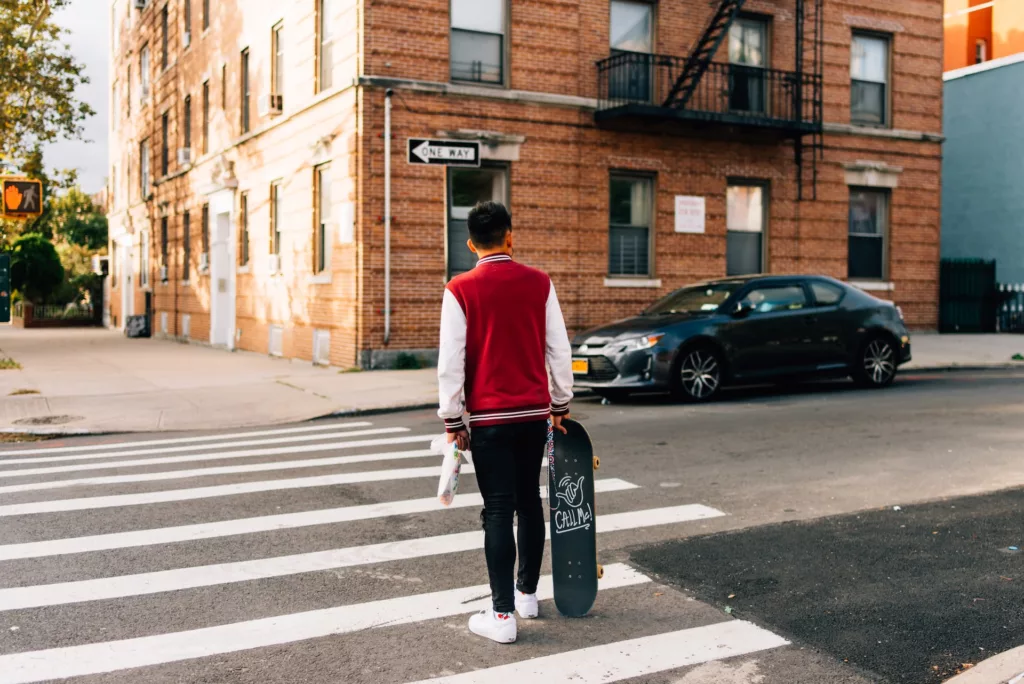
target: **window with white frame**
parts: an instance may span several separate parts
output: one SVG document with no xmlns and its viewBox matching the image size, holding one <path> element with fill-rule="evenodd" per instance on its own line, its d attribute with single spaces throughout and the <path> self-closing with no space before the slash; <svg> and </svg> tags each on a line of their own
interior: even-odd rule
<svg viewBox="0 0 1024 684">
<path fill-rule="evenodd" d="M 282 23 L 278 23 L 272 29 L 272 47 L 273 57 L 271 77 L 271 93 L 283 96 L 284 92 L 285 76 L 284 28 Z"/>
<path fill-rule="evenodd" d="M 318 24 L 317 28 L 318 40 L 318 50 L 317 54 L 319 67 L 317 83 L 317 93 L 333 88 L 333 71 L 334 67 L 333 46 L 335 36 L 333 27 L 334 13 L 334 0 L 319 0 L 318 11 Z"/>
<path fill-rule="evenodd" d="M 270 234 L 270 254 L 280 255 L 281 247 L 281 221 L 283 214 L 283 194 L 280 181 L 276 181 L 271 185 L 270 192 L 270 213 L 271 217 Z"/>
<path fill-rule="evenodd" d="M 853 33 L 851 49 L 851 119 L 852 123 L 880 126 L 887 125 L 889 61 L 889 42 L 887 38 L 876 35 Z"/>
<path fill-rule="evenodd" d="M 730 183 L 727 189 L 727 276 L 733 276 L 763 273 L 765 264 L 765 248 L 766 186 L 761 183 L 752 182 L 742 183 Z"/>
<path fill-rule="evenodd" d="M 150 172 L 150 146 L 148 138 L 140 142 L 139 151 L 140 158 L 139 169 L 139 180 L 140 198 L 144 200 L 149 196 L 152 183 Z"/>
<path fill-rule="evenodd" d="M 651 276 L 651 248 L 653 213 L 653 182 L 651 178 L 631 175 L 613 174 L 610 179 L 609 196 L 610 203 L 609 228 L 609 276 Z"/>
<path fill-rule="evenodd" d="M 879 190 L 850 188 L 849 213 L 848 276 L 851 279 L 866 280 L 883 280 L 886 276 L 887 235 L 888 231 L 888 192 Z"/>
<path fill-rule="evenodd" d="M 987 41 L 984 39 L 978 39 L 975 44 L 975 63 L 978 64 L 984 63 L 987 59 Z"/>
<path fill-rule="evenodd" d="M 150 283 L 150 240 L 148 230 L 143 230 L 140 235 L 139 283 L 142 288 L 148 287 Z"/>
<path fill-rule="evenodd" d="M 505 77 L 504 58 L 505 50 L 506 0 L 451 0 L 450 69 L 451 80 L 498 84 L 503 84 Z"/>
<path fill-rule="evenodd" d="M 476 256 L 468 249 L 467 242 L 469 238 L 468 217 L 473 207 L 480 202 L 489 201 L 507 203 L 508 189 L 508 168 L 503 165 L 487 165 L 480 168 L 448 168 L 448 183 L 447 212 L 448 216 L 447 237 L 447 269 L 449 278 L 472 269 L 476 262 Z"/>
<path fill-rule="evenodd" d="M 150 90 L 150 56 L 149 45 L 144 45 L 140 54 L 140 101 L 143 105 L 148 101 Z"/>
<path fill-rule="evenodd" d="M 332 205 L 331 200 L 331 183 L 330 166 L 325 164 L 314 168 L 314 196 L 315 217 L 313 255 L 313 274 L 322 274 L 330 269 L 330 225 Z"/>
</svg>

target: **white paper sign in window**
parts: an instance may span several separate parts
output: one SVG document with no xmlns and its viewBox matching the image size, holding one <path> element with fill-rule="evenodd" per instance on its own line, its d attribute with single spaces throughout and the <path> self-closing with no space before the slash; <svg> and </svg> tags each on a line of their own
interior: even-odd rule
<svg viewBox="0 0 1024 684">
<path fill-rule="evenodd" d="M 693 196 L 675 196 L 675 232 L 684 233 L 701 234 L 705 233 L 705 198 Z"/>
</svg>

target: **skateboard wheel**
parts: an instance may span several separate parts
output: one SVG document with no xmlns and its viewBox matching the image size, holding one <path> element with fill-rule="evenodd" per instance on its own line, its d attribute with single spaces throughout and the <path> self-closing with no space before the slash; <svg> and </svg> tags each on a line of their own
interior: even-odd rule
<svg viewBox="0 0 1024 684">
<path fill-rule="evenodd" d="M 599 564 L 597 566 L 597 577 L 598 579 L 602 579 L 604 574 L 604 570 L 603 565 Z"/>
<path fill-rule="evenodd" d="M 600 465 L 600 457 L 594 455 L 593 460 L 593 469 L 595 470 L 599 469 Z"/>
</svg>

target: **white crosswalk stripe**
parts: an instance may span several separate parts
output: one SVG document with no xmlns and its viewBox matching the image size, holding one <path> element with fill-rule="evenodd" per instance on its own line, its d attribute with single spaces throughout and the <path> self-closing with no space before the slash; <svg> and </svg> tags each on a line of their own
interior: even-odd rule
<svg viewBox="0 0 1024 684">
<path fill-rule="evenodd" d="M 330 637 L 356 640 L 371 629 L 404 630 L 414 625 L 466 615 L 490 606 L 488 585 L 458 587 L 465 557 L 480 563 L 484 532 L 452 511 L 483 506 L 471 477 L 447 509 L 432 495 L 440 467 L 400 467 L 403 461 L 431 456 L 422 445 L 434 436 L 411 434 L 408 427 L 377 427 L 367 420 L 289 428 L 0 452 L 0 496 L 20 496 L 0 505 L 7 529 L 48 530 L 49 515 L 80 511 L 105 511 L 101 530 L 91 518 L 53 527 L 60 536 L 38 532 L 0 544 L 0 625 L 18 619 L 35 638 L 27 648 L 7 647 L 0 659 L 0 684 L 23 684 L 146 668 L 189 667 L 196 675 L 153 676 L 174 681 L 209 679 L 203 668 L 234 654 Z M 657 634 L 616 631 L 609 620 L 592 623 L 598 643 L 533 659 L 526 650 L 512 662 L 504 658 L 459 666 L 467 672 L 430 679 L 438 671 L 425 668 L 405 681 L 462 683 L 504 681 L 619 681 L 785 646 L 787 641 L 750 623 L 732 620 L 710 625 L 702 619 L 686 618 Z M 258 593 L 277 583 L 314 581 L 317 573 L 403 566 L 427 562 L 451 574 L 435 591 L 416 592 L 414 583 L 381 600 L 331 600 L 330 594 L 312 610 L 269 609 Z M 659 505 L 640 487 L 623 479 L 599 477 L 595 483 L 599 506 L 595 524 L 600 540 L 627 540 L 643 530 L 655 531 L 724 517 L 726 513 L 699 503 Z M 247 596 L 226 623 L 200 609 L 190 624 L 162 623 L 163 612 L 145 616 L 146 632 L 124 631 L 107 641 L 85 622 L 115 611 L 139 612 L 145 600 L 187 602 L 206 587 L 229 596 Z M 389 496 L 355 496 L 354 505 L 338 506 L 329 498 L 310 498 L 305 510 L 281 513 L 260 505 L 268 493 L 292 491 L 306 498 L 342 485 L 360 489 L 374 482 L 396 493 Z M 630 603 L 650 600 L 649 578 L 625 564 L 611 563 L 599 585 L 600 594 L 625 592 Z M 325 475 L 252 481 L 255 475 L 321 467 Z M 65 617 L 42 633 L 34 629 L 33 611 L 57 610 Z M 216 477 L 224 484 L 160 489 L 160 483 Z M 551 577 L 545 574 L 537 590 L 542 602 L 552 598 Z M 187 505 L 193 501 L 214 502 L 223 515 Z M 96 487 L 88 496 L 61 498 L 61 492 Z M 308 535 L 342 543 L 305 545 Z M 348 467 L 375 463 L 383 469 L 351 472 Z M 64 474 L 102 470 L 113 472 L 59 479 Z M 302 453 L 346 451 L 314 458 L 294 458 Z M 543 629 L 560 629 L 558 619 L 539 623 Z M 146 681 L 141 671 L 127 673 L 128 681 Z M 189 463 L 204 465 L 176 470 L 167 466 Z M 203 561 L 222 547 L 229 554 Z M 180 502 L 178 509 L 150 505 Z M 358 681 L 397 681 L 369 676 Z M 466 464 L 462 474 L 472 476 L 475 469 Z"/>
</svg>

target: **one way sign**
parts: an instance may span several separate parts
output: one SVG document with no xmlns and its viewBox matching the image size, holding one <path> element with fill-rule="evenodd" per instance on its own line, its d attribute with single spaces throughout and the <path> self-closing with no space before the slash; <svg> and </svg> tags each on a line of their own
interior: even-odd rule
<svg viewBox="0 0 1024 684">
<path fill-rule="evenodd" d="M 409 138 L 408 143 L 408 163 L 413 164 L 461 166 L 480 167 L 480 143 L 472 141 L 463 141 L 420 139 Z"/>
</svg>

